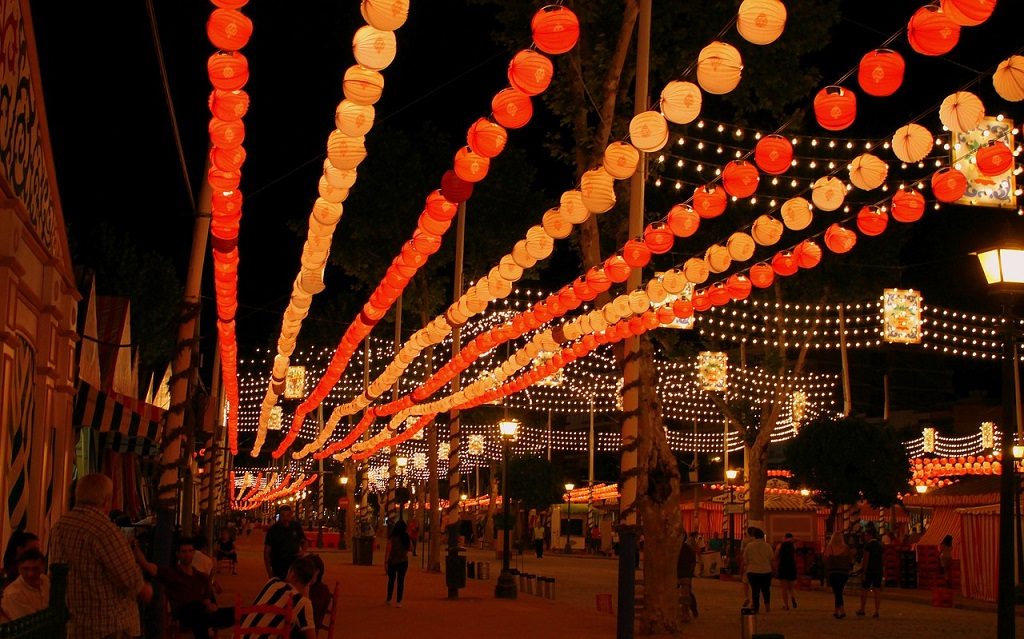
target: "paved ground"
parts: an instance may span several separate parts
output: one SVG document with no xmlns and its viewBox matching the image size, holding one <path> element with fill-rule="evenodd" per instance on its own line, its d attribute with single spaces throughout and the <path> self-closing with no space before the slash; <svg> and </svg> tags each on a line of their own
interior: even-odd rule
<svg viewBox="0 0 1024 639">
<path fill-rule="evenodd" d="M 615 636 L 615 616 L 596 611 L 595 595 L 615 592 L 617 564 L 613 559 L 549 554 L 539 560 L 530 555 L 515 558 L 514 565 L 527 572 L 556 578 L 556 601 L 521 593 L 516 601 L 494 599 L 493 591 L 500 564 L 492 551 L 473 549 L 468 554 L 471 561 L 490 561 L 490 580 L 469 580 L 458 601 L 448 601 L 443 576 L 421 570 L 419 557 L 414 557 L 407 579 L 406 603 L 402 609 L 384 606 L 386 578 L 377 552 L 374 566 L 352 566 L 350 552 L 321 551 L 327 565 L 326 583 L 341 582 L 341 616 L 336 639 L 360 639 L 381 635 L 424 639 L 469 636 L 527 639 L 588 637 L 610 639 Z M 960 600 L 956 609 L 931 607 L 929 592 L 892 589 L 884 594 L 880 619 L 854 617 L 856 599 L 847 601 L 848 619 L 833 620 L 831 591 L 818 590 L 797 592 L 798 609 L 787 611 L 777 609 L 758 617 L 758 632 L 780 633 L 788 639 L 889 637 L 933 639 L 937 637 L 990 637 L 995 635 L 995 606 Z M 739 636 L 739 607 L 743 597 L 740 584 L 712 579 L 695 579 L 701 616 L 685 627 L 681 636 L 714 638 Z M 252 537 L 240 539 L 240 575 L 219 575 L 224 591 L 222 602 L 232 602 L 235 592 L 251 600 L 265 579 L 262 567 L 262 535 L 257 531 Z M 1024 617 L 1018 616 L 1018 637 L 1024 638 Z M 773 596 L 781 597 L 779 589 L 773 588 Z"/>
</svg>

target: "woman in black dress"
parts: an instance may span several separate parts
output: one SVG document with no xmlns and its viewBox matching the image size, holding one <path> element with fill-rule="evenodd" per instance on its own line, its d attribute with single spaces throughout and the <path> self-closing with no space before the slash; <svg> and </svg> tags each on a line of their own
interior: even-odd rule
<svg viewBox="0 0 1024 639">
<path fill-rule="evenodd" d="M 792 533 L 786 533 L 784 541 L 779 546 L 776 552 L 777 575 L 782 587 L 783 610 L 788 610 L 791 602 L 793 608 L 798 607 L 794 594 L 794 584 L 797 578 L 796 551 Z"/>
</svg>

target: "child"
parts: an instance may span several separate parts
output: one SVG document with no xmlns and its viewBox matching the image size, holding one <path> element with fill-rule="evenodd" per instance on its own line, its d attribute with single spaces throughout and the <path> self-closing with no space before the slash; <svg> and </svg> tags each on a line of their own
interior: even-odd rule
<svg viewBox="0 0 1024 639">
<path fill-rule="evenodd" d="M 218 572 L 219 570 L 219 562 L 225 559 L 231 561 L 232 573 L 237 575 L 237 553 L 235 550 L 234 542 L 231 537 L 230 532 L 226 529 L 222 529 L 218 538 L 216 556 L 218 563 Z"/>
</svg>

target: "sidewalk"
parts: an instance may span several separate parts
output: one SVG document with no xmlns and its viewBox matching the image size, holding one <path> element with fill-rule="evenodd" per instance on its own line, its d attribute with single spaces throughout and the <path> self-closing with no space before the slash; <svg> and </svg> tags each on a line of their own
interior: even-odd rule
<svg viewBox="0 0 1024 639">
<path fill-rule="evenodd" d="M 490 561 L 490 580 L 468 580 L 458 600 L 448 600 L 443 575 L 423 571 L 420 557 L 411 557 L 404 606 L 400 609 L 384 605 L 386 580 L 379 550 L 375 553 L 373 566 L 353 566 L 351 551 L 319 550 L 327 567 L 324 581 L 332 588 L 336 580 L 341 583 L 340 614 L 335 639 L 360 639 L 387 634 L 412 639 L 447 638 L 453 636 L 479 636 L 524 639 L 572 639 L 578 637 L 610 639 L 615 636 L 616 615 L 597 611 L 596 595 L 611 594 L 616 611 L 617 562 L 611 559 L 546 554 L 542 560 L 530 555 L 515 555 L 510 563 L 525 572 L 556 578 L 556 601 L 522 593 L 517 600 L 494 599 L 493 589 L 501 567 L 492 550 L 470 549 L 466 554 L 470 561 Z M 781 590 L 773 584 L 773 612 L 758 616 L 758 631 L 781 633 L 787 639 L 889 637 L 932 639 L 938 634 L 948 637 L 995 636 L 995 606 L 956 598 L 961 608 L 932 608 L 929 591 L 886 589 L 882 596 L 881 619 L 853 615 L 859 604 L 859 590 L 855 584 L 847 587 L 847 619 L 832 619 L 832 592 L 823 590 L 797 591 L 798 609 L 781 611 Z M 740 583 L 697 577 L 694 584 L 701 615 L 683 628 L 682 636 L 715 638 L 739 636 Z M 249 602 L 266 580 L 262 564 L 263 533 L 259 531 L 239 539 L 239 575 L 217 575 L 225 590 L 220 599 L 224 606 L 233 602 L 235 591 Z M 1019 636 L 1024 638 L 1024 619 L 1018 619 Z"/>
</svg>

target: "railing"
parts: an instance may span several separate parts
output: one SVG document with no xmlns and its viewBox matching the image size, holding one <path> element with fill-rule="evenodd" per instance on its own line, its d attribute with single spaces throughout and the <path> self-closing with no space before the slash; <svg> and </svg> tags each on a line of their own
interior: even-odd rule
<svg viewBox="0 0 1024 639">
<path fill-rule="evenodd" d="M 50 566 L 50 585 L 49 604 L 48 608 L 33 614 L 15 620 L 5 624 L 0 624 L 0 639 L 59 639 L 65 637 L 68 614 L 66 606 L 66 598 L 67 576 L 69 568 L 66 564 L 55 564 Z"/>
</svg>

